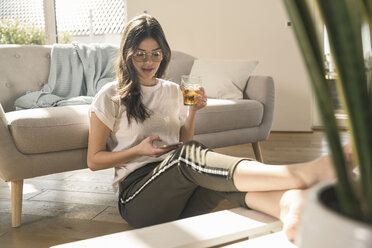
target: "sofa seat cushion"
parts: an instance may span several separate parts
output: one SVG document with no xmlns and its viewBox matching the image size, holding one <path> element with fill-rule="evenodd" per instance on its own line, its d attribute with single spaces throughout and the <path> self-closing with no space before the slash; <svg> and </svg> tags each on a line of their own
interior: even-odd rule
<svg viewBox="0 0 372 248">
<path fill-rule="evenodd" d="M 44 108 L 39 108 L 9 112 L 5 114 L 8 121 L 8 126 L 15 143 L 19 151 L 26 154 L 33 154 L 69 150 L 83 148 L 87 148 L 89 127 L 88 110 L 90 105 L 76 105 L 70 106 Z"/>
<path fill-rule="evenodd" d="M 89 127 L 89 120 L 88 115 L 89 105 L 74 105 L 68 106 L 45 108 L 39 108 L 9 112 L 5 114 L 8 121 L 8 126 L 14 141 L 19 151 L 25 154 L 33 154 L 87 148 Z M 197 115 L 195 126 L 195 134 L 201 134 L 219 132 L 230 130 L 248 128 L 259 126 L 262 121 L 263 113 L 263 104 L 254 100 L 238 100 L 208 99 L 207 107 L 200 110 Z"/>
<path fill-rule="evenodd" d="M 195 134 L 219 132 L 230 130 L 238 129 L 255 127 L 260 125 L 262 121 L 263 115 L 263 104 L 258 101 L 254 100 L 236 100 L 214 99 L 207 99 L 207 107 L 202 109 L 198 111 L 195 126 Z"/>
</svg>

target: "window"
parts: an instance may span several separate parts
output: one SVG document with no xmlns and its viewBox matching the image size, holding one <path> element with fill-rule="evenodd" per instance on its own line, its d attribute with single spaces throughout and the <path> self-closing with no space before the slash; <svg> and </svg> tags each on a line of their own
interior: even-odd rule
<svg viewBox="0 0 372 248">
<path fill-rule="evenodd" d="M 326 71 L 327 75 L 326 76 L 327 80 L 331 85 L 333 99 L 334 105 L 336 109 L 336 117 L 342 127 L 346 125 L 344 121 L 347 117 L 342 107 L 336 88 L 337 72 L 331 54 L 328 35 L 327 32 L 326 27 L 324 27 L 324 58 Z M 362 25 L 361 34 L 362 36 L 363 50 L 365 61 L 366 73 L 368 80 L 372 80 L 372 52 L 370 34 L 370 30 L 369 26 L 367 22 Z"/>
<path fill-rule="evenodd" d="M 126 14 L 126 0 L 32 0 L 0 0 L 0 19 L 18 20 L 24 23 L 30 24 L 41 29 L 46 29 L 46 39 L 58 33 L 59 42 L 66 35 L 71 36 L 73 40 L 84 42 L 109 42 L 112 37 L 116 36 L 115 41 L 119 40 L 124 28 L 127 19 Z M 55 39 L 53 36 L 51 42 L 54 43 Z"/>
<path fill-rule="evenodd" d="M 94 35 L 98 35 L 122 33 L 126 20 L 125 0 L 55 0 L 56 6 L 56 19 L 58 31 L 70 32 L 74 36 Z"/>
</svg>

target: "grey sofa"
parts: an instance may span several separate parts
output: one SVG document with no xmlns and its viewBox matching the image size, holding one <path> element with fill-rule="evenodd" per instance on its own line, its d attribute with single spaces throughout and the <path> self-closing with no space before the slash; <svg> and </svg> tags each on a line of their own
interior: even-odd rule
<svg viewBox="0 0 372 248">
<path fill-rule="evenodd" d="M 12 214 L 12 226 L 17 228 L 21 223 L 22 201 L 22 191 L 24 179 L 61 172 L 87 168 L 86 157 L 88 134 L 88 105 L 80 105 L 32 109 L 13 111 L 14 101 L 28 91 L 35 91 L 40 89 L 47 81 L 50 65 L 51 46 L 0 45 L 0 178 L 11 182 Z M 272 125 L 274 106 L 274 87 L 273 78 L 266 76 L 250 76 L 244 91 L 244 100 L 232 100 L 208 99 L 208 106 L 198 113 L 196 124 L 195 139 L 210 147 L 220 147 L 246 143 L 252 143 L 257 161 L 263 161 L 259 145 L 259 141 L 267 139 Z M 174 50 L 168 71 L 167 78 L 179 83 L 181 74 L 189 74 L 195 57 Z"/>
</svg>

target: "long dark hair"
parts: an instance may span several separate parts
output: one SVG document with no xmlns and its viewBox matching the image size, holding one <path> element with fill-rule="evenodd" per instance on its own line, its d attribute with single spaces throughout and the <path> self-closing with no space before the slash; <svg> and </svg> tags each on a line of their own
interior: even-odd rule
<svg viewBox="0 0 372 248">
<path fill-rule="evenodd" d="M 155 77 L 160 78 L 163 76 L 170 61 L 171 51 L 160 24 L 155 18 L 146 14 L 138 16 L 128 22 L 124 30 L 121 41 L 120 54 L 116 66 L 116 74 L 118 81 L 118 94 L 115 98 L 121 102 L 126 108 L 126 112 L 129 124 L 133 118 L 136 122 L 142 122 L 147 118 L 149 118 L 151 114 L 142 102 L 142 98 L 140 85 L 138 77 L 131 59 L 133 55 L 143 40 L 147 38 L 153 38 L 159 45 L 162 51 L 163 57 Z"/>
</svg>

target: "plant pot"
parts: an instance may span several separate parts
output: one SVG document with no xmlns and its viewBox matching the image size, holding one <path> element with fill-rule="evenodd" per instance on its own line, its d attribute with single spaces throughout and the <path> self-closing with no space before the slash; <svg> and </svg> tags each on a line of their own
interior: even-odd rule
<svg viewBox="0 0 372 248">
<path fill-rule="evenodd" d="M 342 248 L 372 248 L 372 225 L 346 217 L 337 211 L 337 199 L 334 188 L 334 183 L 326 182 L 315 186 L 309 190 L 304 206 L 295 243 L 300 248 L 318 248 L 325 247 L 329 248 L 333 247 Z"/>
</svg>

